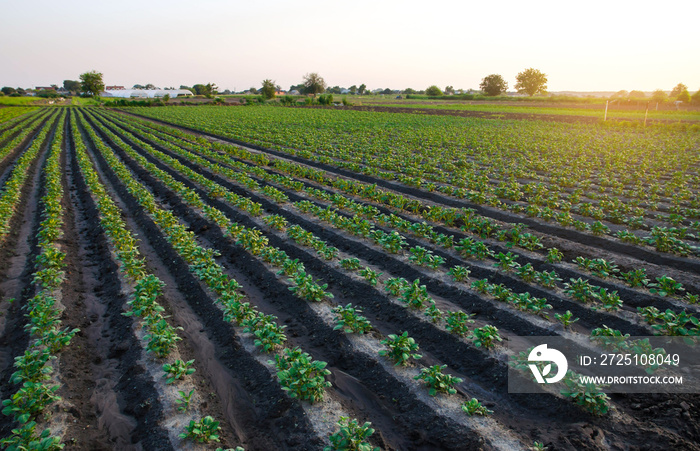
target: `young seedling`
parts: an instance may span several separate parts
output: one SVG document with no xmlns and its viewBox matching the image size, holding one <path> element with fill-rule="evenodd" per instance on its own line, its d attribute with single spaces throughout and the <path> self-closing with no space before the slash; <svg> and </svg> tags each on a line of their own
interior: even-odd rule
<svg viewBox="0 0 700 451">
<path fill-rule="evenodd" d="M 356 270 L 360 268 L 361 266 L 360 260 L 357 258 L 346 258 L 348 259 L 343 259 L 339 261 L 339 262 L 341 266 L 342 267 L 347 270 Z"/>
<path fill-rule="evenodd" d="M 448 365 L 437 365 L 437 364 L 430 367 L 421 369 L 421 373 L 413 378 L 416 380 L 423 380 L 428 388 L 430 396 L 435 396 L 439 393 L 452 394 L 456 394 L 456 389 L 453 389 L 454 385 L 461 383 L 462 379 L 448 374 L 444 374 L 443 371 Z"/>
<path fill-rule="evenodd" d="M 461 266 L 454 266 L 448 271 L 448 275 L 452 276 L 453 280 L 457 282 L 463 282 L 467 280 L 471 271 L 466 267 Z"/>
<path fill-rule="evenodd" d="M 431 299 L 429 305 L 426 310 L 425 315 L 429 317 L 432 323 L 438 324 L 442 319 L 443 312 L 438 308 L 434 300 Z"/>
<path fill-rule="evenodd" d="M 389 293 L 394 296 L 397 296 L 401 293 L 407 288 L 409 284 L 407 280 L 403 278 L 391 278 L 385 281 L 385 291 Z"/>
<path fill-rule="evenodd" d="M 218 433 L 221 429 L 219 422 L 214 420 L 211 416 L 207 416 L 196 422 L 192 419 L 187 427 L 186 426 L 185 432 L 180 434 L 179 437 L 183 439 L 190 439 L 200 443 L 208 443 L 212 441 L 220 442 Z"/>
<path fill-rule="evenodd" d="M 472 416 L 485 416 L 489 415 L 493 413 L 493 411 L 488 409 L 479 402 L 475 397 L 470 400 L 465 402 L 461 405 L 462 409 L 467 415 Z"/>
<path fill-rule="evenodd" d="M 378 273 L 370 268 L 369 267 L 365 267 L 365 268 L 359 271 L 360 275 L 365 278 L 370 285 L 372 286 L 376 286 L 378 282 L 378 277 L 383 273 Z"/>
<path fill-rule="evenodd" d="M 556 313 L 554 315 L 557 320 L 561 322 L 564 327 L 567 328 L 571 327 L 571 325 L 579 320 L 579 318 L 573 318 L 573 315 L 571 311 L 567 310 L 564 314 L 560 314 Z"/>
<path fill-rule="evenodd" d="M 488 348 L 492 347 L 495 340 L 500 342 L 503 340 L 500 336 L 496 327 L 492 325 L 487 325 L 480 328 L 474 329 L 473 333 L 468 338 L 473 340 L 476 347 L 481 347 Z"/>
<path fill-rule="evenodd" d="M 475 315 L 471 314 L 468 314 L 460 310 L 456 311 L 448 311 L 445 318 L 446 322 L 446 328 L 448 332 L 452 333 L 461 337 L 465 336 L 469 331 L 468 324 L 475 322 L 471 318 Z"/>
<path fill-rule="evenodd" d="M 407 364 L 410 358 L 419 359 L 423 356 L 414 352 L 420 348 L 413 338 L 409 337 L 407 331 L 400 335 L 390 334 L 387 339 L 380 341 L 390 349 L 386 350 L 380 350 L 379 355 L 389 357 L 395 364 L 395 366 L 403 366 Z"/>
<path fill-rule="evenodd" d="M 372 329 L 370 322 L 364 316 L 360 315 L 363 311 L 358 308 L 354 308 L 350 302 L 345 307 L 341 306 L 336 307 L 332 310 L 336 315 L 336 325 L 333 330 L 343 329 L 347 333 L 353 333 L 364 334 Z"/>
<path fill-rule="evenodd" d="M 657 294 L 662 297 L 669 296 L 675 296 L 678 292 L 685 291 L 681 283 L 677 282 L 672 278 L 664 275 L 660 277 L 656 278 L 656 283 L 649 284 L 650 289 L 649 291 L 654 294 Z"/>
<path fill-rule="evenodd" d="M 189 408 L 191 400 L 195 390 L 193 388 L 188 394 L 183 391 L 179 390 L 180 398 L 176 399 L 175 402 L 178 405 L 177 410 L 180 412 L 185 412 Z"/>
<path fill-rule="evenodd" d="M 162 369 L 166 372 L 163 377 L 166 377 L 166 384 L 170 384 L 177 380 L 184 378 L 184 376 L 191 374 L 195 372 L 195 368 L 191 367 L 194 362 L 194 359 L 186 362 L 178 359 L 171 364 L 164 364 Z"/>
<path fill-rule="evenodd" d="M 423 308 L 425 303 L 428 303 L 432 300 L 427 293 L 427 287 L 424 285 L 420 285 L 420 279 L 415 279 L 412 283 L 407 286 L 402 293 L 401 300 L 407 304 L 409 308 L 420 310 Z"/>
<path fill-rule="evenodd" d="M 340 429 L 336 432 L 330 435 L 329 438 L 331 445 L 324 448 L 324 451 L 379 451 L 380 448 L 372 448 L 367 441 L 368 437 L 372 435 L 375 431 L 371 426 L 371 422 L 366 422 L 362 425 L 355 419 L 351 420 L 347 417 L 341 417 L 337 424 Z"/>
</svg>

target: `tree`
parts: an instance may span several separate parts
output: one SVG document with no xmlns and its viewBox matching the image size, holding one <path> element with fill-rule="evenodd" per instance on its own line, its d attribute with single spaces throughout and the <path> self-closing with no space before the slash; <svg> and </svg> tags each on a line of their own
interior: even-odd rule
<svg viewBox="0 0 700 451">
<path fill-rule="evenodd" d="M 486 95 L 491 96 L 497 96 L 505 92 L 508 88 L 508 83 L 503 79 L 501 75 L 497 74 L 491 74 L 484 78 L 480 84 L 480 88 Z"/>
<path fill-rule="evenodd" d="M 81 83 L 79 81 L 71 80 L 64 80 L 63 82 L 63 86 L 65 90 L 71 92 L 75 92 L 75 93 L 79 92 L 81 87 Z"/>
<path fill-rule="evenodd" d="M 453 86 L 446 86 L 444 92 L 447 95 L 453 95 L 455 92 L 455 88 L 454 90 Z"/>
<path fill-rule="evenodd" d="M 269 79 L 265 79 L 262 83 L 262 87 L 260 91 L 265 99 L 273 99 L 276 94 L 276 86 L 275 82 Z"/>
<path fill-rule="evenodd" d="M 674 98 L 676 98 L 685 91 L 689 91 L 688 90 L 687 86 L 682 83 L 678 83 L 672 90 L 669 96 L 669 97 Z"/>
<path fill-rule="evenodd" d="M 349 89 L 350 94 L 354 95 L 356 94 L 358 89 L 356 85 L 351 85 Z"/>
<path fill-rule="evenodd" d="M 700 90 L 696 91 L 691 97 L 691 104 L 696 106 L 700 105 Z"/>
<path fill-rule="evenodd" d="M 520 93 L 526 93 L 530 96 L 532 96 L 539 93 L 544 94 L 547 88 L 547 75 L 538 70 L 532 68 L 528 68 L 517 75 L 515 89 Z"/>
<path fill-rule="evenodd" d="M 611 96 L 611 99 L 624 99 L 628 98 L 629 94 L 629 92 L 625 90 L 620 90 Z"/>
<path fill-rule="evenodd" d="M 634 90 L 629 93 L 629 98 L 632 99 L 639 99 L 647 97 L 645 96 L 647 95 L 643 92 L 638 90 Z"/>
<path fill-rule="evenodd" d="M 5 86 L 1 89 L 0 90 L 4 95 L 9 96 L 15 93 L 16 92 L 15 88 Z"/>
<path fill-rule="evenodd" d="M 199 84 L 195 84 L 192 88 L 195 92 L 196 95 L 202 95 L 210 99 L 214 93 L 215 95 L 218 88 L 215 84 L 209 83 L 207 85 Z"/>
<path fill-rule="evenodd" d="M 145 89 L 145 86 L 140 84 L 134 84 L 132 87 L 132 89 Z"/>
<path fill-rule="evenodd" d="M 676 99 L 685 103 L 690 103 L 691 101 L 691 97 L 688 90 L 687 89 L 685 90 L 676 96 Z"/>
<path fill-rule="evenodd" d="M 87 72 L 80 75 L 81 87 L 81 91 L 94 97 L 97 97 L 104 90 L 105 86 L 103 80 L 103 74 L 93 70 L 94 71 Z"/>
<path fill-rule="evenodd" d="M 190 87 L 185 85 L 180 85 L 179 89 L 184 90 L 191 90 L 194 89 Z"/>
<path fill-rule="evenodd" d="M 150 83 L 149 83 L 145 85 L 145 89 L 150 90 L 158 89 L 156 87 L 156 86 Z"/>
<path fill-rule="evenodd" d="M 439 87 L 435 86 L 437 85 L 432 85 L 426 89 L 426 95 L 431 96 L 440 96 L 443 94 Z"/>
<path fill-rule="evenodd" d="M 304 92 L 307 94 L 313 94 L 314 96 L 319 93 L 323 93 L 326 88 L 326 82 L 319 74 L 314 72 L 315 73 L 307 73 L 304 77 Z"/>
<path fill-rule="evenodd" d="M 408 88 L 404 90 L 403 93 L 407 95 L 414 94 L 418 93 L 417 92 L 417 91 L 411 88 Z"/>
<path fill-rule="evenodd" d="M 366 86 L 364 83 L 360 85 L 358 89 L 358 93 L 359 95 L 363 95 L 366 91 Z"/>
<path fill-rule="evenodd" d="M 665 102 L 668 98 L 668 96 L 665 91 L 661 90 L 662 89 L 658 89 L 653 92 L 651 100 L 654 102 L 661 103 Z"/>
</svg>

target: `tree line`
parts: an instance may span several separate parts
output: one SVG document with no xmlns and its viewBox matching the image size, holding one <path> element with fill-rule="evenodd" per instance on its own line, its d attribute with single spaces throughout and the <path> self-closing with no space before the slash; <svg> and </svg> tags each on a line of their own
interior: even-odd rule
<svg viewBox="0 0 700 451">
<path fill-rule="evenodd" d="M 338 86 L 330 87 L 317 72 L 304 74 L 302 83 L 290 86 L 289 92 L 297 91 L 302 94 L 315 96 L 320 93 L 361 95 L 369 94 L 366 84 L 354 85 L 346 90 Z M 64 80 L 63 87 L 67 92 L 97 97 L 105 88 L 102 73 L 93 70 L 80 75 L 80 80 Z M 517 74 L 515 88 L 518 93 L 532 96 L 547 93 L 547 75 L 537 69 L 529 68 Z M 691 95 L 686 84 L 678 83 L 669 94 L 660 89 L 655 90 L 649 100 L 654 102 L 679 101 L 689 104 L 700 105 L 700 90 Z M 500 74 L 491 74 L 483 78 L 479 86 L 481 92 L 487 96 L 499 96 L 508 91 L 508 84 Z M 455 94 L 464 90 L 455 90 L 453 86 L 446 86 L 443 91 L 435 84 L 419 91 L 409 88 L 402 90 L 394 90 L 387 88 L 377 92 L 385 95 L 402 94 L 422 94 L 435 97 Z M 260 90 L 252 87 L 247 92 L 260 95 L 266 99 L 275 98 L 282 89 L 273 79 L 264 79 Z M 196 84 L 192 86 L 181 85 L 179 89 L 187 89 L 195 94 L 211 98 L 219 93 L 217 85 L 211 82 L 206 84 Z M 611 96 L 611 100 L 639 100 L 647 98 L 644 92 L 636 90 L 631 91 L 621 90 Z M 0 90 L 0 95 L 11 96 L 27 95 L 27 91 L 21 88 L 5 87 Z M 138 84 L 133 85 L 133 89 L 159 89 L 154 85 L 150 83 L 144 85 Z M 39 95 L 50 96 L 53 92 L 40 92 Z M 58 85 L 52 85 L 53 89 L 58 89 Z M 223 94 L 231 94 L 227 89 Z M 164 89 L 176 89 L 173 87 Z"/>
</svg>

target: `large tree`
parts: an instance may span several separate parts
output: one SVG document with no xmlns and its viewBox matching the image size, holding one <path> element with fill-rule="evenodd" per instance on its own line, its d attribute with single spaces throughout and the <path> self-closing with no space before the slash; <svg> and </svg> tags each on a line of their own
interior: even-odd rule
<svg viewBox="0 0 700 451">
<path fill-rule="evenodd" d="M 532 68 L 528 68 L 517 75 L 515 89 L 520 93 L 526 93 L 530 96 L 532 96 L 539 93 L 544 94 L 547 88 L 547 75 L 538 70 Z"/>
<path fill-rule="evenodd" d="M 665 91 L 661 90 L 662 89 L 658 89 L 653 92 L 651 100 L 655 102 L 661 103 L 665 102 L 668 98 L 668 96 Z"/>
<path fill-rule="evenodd" d="M 304 88 L 304 92 L 307 94 L 311 94 L 315 95 L 319 93 L 323 93 L 326 89 L 326 82 L 319 74 L 314 72 L 315 73 L 307 73 L 304 77 L 304 82 L 303 80 Z"/>
<path fill-rule="evenodd" d="M 435 85 L 432 85 L 426 89 L 426 95 L 431 96 L 440 96 L 443 94 L 439 87 Z"/>
<path fill-rule="evenodd" d="M 210 98 L 217 93 L 218 87 L 214 83 L 209 83 L 205 85 L 201 84 L 195 84 L 192 89 L 194 90 L 196 95 L 202 95 L 208 98 Z"/>
<path fill-rule="evenodd" d="M 480 88 L 486 95 L 491 96 L 497 96 L 507 91 L 508 87 L 508 83 L 504 80 L 502 76 L 498 74 L 492 74 L 485 77 L 480 84 Z"/>
<path fill-rule="evenodd" d="M 691 104 L 698 106 L 700 105 L 700 90 L 696 91 L 691 97 Z"/>
<path fill-rule="evenodd" d="M 80 75 L 81 87 L 81 91 L 87 94 L 97 97 L 104 90 L 105 86 L 103 80 L 103 74 L 99 72 L 92 70 L 94 71 L 87 72 Z"/>
<path fill-rule="evenodd" d="M 360 85 L 358 89 L 358 93 L 359 95 L 363 95 L 365 93 L 366 89 L 366 85 L 364 83 Z"/>
<path fill-rule="evenodd" d="M 260 91 L 262 95 L 265 99 L 271 99 L 275 97 L 277 91 L 275 82 L 269 79 L 265 79 L 262 83 L 262 87 Z"/>
<path fill-rule="evenodd" d="M 81 83 L 79 81 L 71 80 L 64 80 L 63 82 L 63 86 L 66 91 L 72 92 L 76 92 L 80 91 L 81 87 Z"/>
<path fill-rule="evenodd" d="M 672 90 L 669 96 L 672 98 L 675 98 L 680 95 L 685 91 L 688 91 L 688 87 L 684 84 L 682 83 L 678 83 Z"/>
</svg>

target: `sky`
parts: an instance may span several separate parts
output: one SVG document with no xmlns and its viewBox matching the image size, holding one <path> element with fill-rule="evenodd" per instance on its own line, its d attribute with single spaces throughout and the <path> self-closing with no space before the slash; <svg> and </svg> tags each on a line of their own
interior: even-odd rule
<svg viewBox="0 0 700 451">
<path fill-rule="evenodd" d="M 513 90 L 517 73 L 531 67 L 547 74 L 549 91 L 671 90 L 677 83 L 685 83 L 692 93 L 700 88 L 700 34 L 694 24 L 700 13 L 700 2 L 695 0 L 637 1 L 606 0 L 570 1 L 399 1 L 391 0 L 321 1 L 157 0 L 89 1 L 3 0 L 3 23 L 0 29 L 0 86 L 29 88 L 63 83 L 66 79 L 78 80 L 80 74 L 92 70 L 101 72 L 107 85 L 153 84 L 162 88 L 213 82 L 220 88 L 240 91 L 252 87 L 260 88 L 263 79 L 272 79 L 284 89 L 302 82 L 304 74 L 318 72 L 330 87 L 366 84 L 367 88 L 424 89 L 433 84 L 443 88 L 449 84 L 456 89 L 477 89 L 484 76 L 499 73 Z"/>
</svg>

